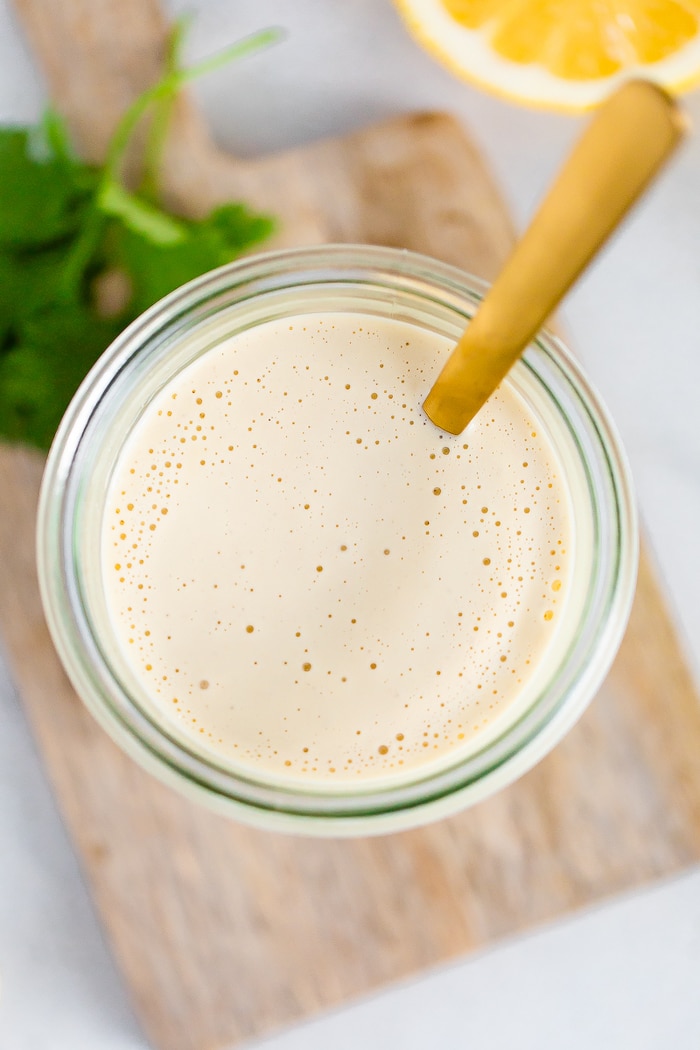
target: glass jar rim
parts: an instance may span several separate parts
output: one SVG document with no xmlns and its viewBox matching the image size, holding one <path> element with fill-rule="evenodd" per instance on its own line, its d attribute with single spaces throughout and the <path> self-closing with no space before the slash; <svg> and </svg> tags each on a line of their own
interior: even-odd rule
<svg viewBox="0 0 700 1050">
<path fill-rule="evenodd" d="M 638 554 L 637 520 L 628 466 L 616 432 L 602 403 L 566 347 L 552 333 L 540 332 L 523 359 L 534 372 L 547 368 L 566 386 L 570 409 L 577 412 L 578 441 L 594 499 L 608 500 L 596 541 L 600 548 L 575 652 L 551 689 L 491 743 L 435 773 L 422 771 L 409 784 L 319 793 L 294 786 L 279 788 L 226 769 L 222 763 L 184 745 L 147 717 L 109 675 L 82 600 L 72 525 L 80 486 L 81 449 L 92 421 L 111 385 L 167 339 L 176 339 L 199 310 L 201 317 L 277 290 L 358 283 L 382 293 L 403 288 L 468 319 L 489 285 L 447 264 L 405 250 L 358 245 L 329 245 L 265 253 L 238 261 L 203 276 L 178 289 L 138 318 L 106 351 L 83 382 L 59 428 L 47 462 L 38 514 L 38 561 L 40 586 L 50 631 L 70 678 L 89 708 L 119 745 L 153 773 L 211 806 L 259 826 L 321 834 L 365 834 L 413 826 L 465 807 L 512 781 L 536 763 L 578 719 L 605 676 L 621 640 L 632 603 Z"/>
</svg>

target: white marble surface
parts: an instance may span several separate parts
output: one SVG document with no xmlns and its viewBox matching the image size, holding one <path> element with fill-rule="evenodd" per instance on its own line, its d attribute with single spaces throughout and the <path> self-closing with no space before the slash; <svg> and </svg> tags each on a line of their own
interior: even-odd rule
<svg viewBox="0 0 700 1050">
<path fill-rule="evenodd" d="M 269 1050 L 401 1046 L 520 1048 L 694 1048 L 700 1045 L 700 871 L 526 937 L 268 1041 Z M 691 663 L 700 669 L 700 546 L 696 540 L 700 518 L 700 136 L 694 135 L 650 195 L 570 297 L 563 312 L 568 331 L 619 424 L 632 463 L 644 520 Z M 520 224 L 526 220 L 578 131 L 578 120 L 517 109 L 453 80 L 414 45 L 400 25 L 389 0 L 295 0 L 167 0 L 169 12 L 197 11 L 187 50 L 193 59 L 262 24 L 286 25 L 290 36 L 277 50 L 217 74 L 195 88 L 222 142 L 246 154 L 277 149 L 415 108 L 449 109 L 465 122 L 483 148 Z M 12 1050 L 140 1050 L 145 1046 L 108 953 L 0 654 L 0 1048 Z M 34 119 L 46 97 L 6 0 L 0 0 L 0 121 Z M 700 129 L 700 93 L 687 98 L 687 107 Z"/>
</svg>

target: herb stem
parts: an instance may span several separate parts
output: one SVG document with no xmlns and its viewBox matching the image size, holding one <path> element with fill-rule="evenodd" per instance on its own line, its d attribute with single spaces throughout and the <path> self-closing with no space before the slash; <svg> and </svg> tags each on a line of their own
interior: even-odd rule
<svg viewBox="0 0 700 1050">
<path fill-rule="evenodd" d="M 114 133 L 107 155 L 103 177 L 104 181 L 118 180 L 119 168 L 130 139 L 136 127 L 151 105 L 172 98 L 184 84 L 226 65 L 233 60 L 247 56 L 280 40 L 284 32 L 276 27 L 270 27 L 245 38 L 186 69 L 180 70 L 175 69 L 165 75 L 161 81 L 141 94 L 123 115 Z M 177 33 L 173 40 L 178 47 Z"/>
<path fill-rule="evenodd" d="M 98 250 L 106 220 L 105 216 L 96 208 L 92 207 L 77 238 L 72 246 L 69 254 L 62 268 L 60 286 L 64 297 L 69 300 L 76 290 L 82 288 L 82 279 L 91 261 Z"/>
<path fill-rule="evenodd" d="M 144 197 L 154 203 L 159 199 L 159 171 L 173 107 L 176 95 L 172 94 L 155 105 L 155 111 L 152 118 L 144 150 L 143 176 L 139 192 Z M 169 37 L 164 74 L 169 76 L 181 72 L 181 62 L 182 46 L 185 34 L 191 20 L 191 16 L 183 16 L 175 22 Z"/>
</svg>

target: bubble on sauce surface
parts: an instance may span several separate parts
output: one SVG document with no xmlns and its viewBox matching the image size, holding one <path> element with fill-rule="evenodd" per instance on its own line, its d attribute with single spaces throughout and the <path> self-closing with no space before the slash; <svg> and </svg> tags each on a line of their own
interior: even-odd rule
<svg viewBox="0 0 700 1050">
<path fill-rule="evenodd" d="M 441 433 L 426 420 L 420 408 L 437 349 L 447 354 L 447 341 L 404 325 L 349 314 L 268 324 L 241 334 L 208 352 L 160 393 L 127 443 L 112 480 L 104 530 L 103 562 L 109 608 L 128 658 L 150 698 L 199 743 L 234 759 L 297 778 L 353 780 L 402 772 L 460 750 L 505 712 L 549 646 L 566 595 L 572 539 L 568 502 L 553 452 L 519 400 L 505 390 L 493 395 L 487 415 L 458 439 Z"/>
</svg>

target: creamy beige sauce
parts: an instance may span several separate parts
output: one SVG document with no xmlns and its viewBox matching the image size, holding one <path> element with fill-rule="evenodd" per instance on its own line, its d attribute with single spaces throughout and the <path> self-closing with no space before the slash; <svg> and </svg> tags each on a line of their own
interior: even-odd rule
<svg viewBox="0 0 700 1050">
<path fill-rule="evenodd" d="M 205 748 L 276 777 L 344 783 L 406 773 L 467 749 L 512 708 L 550 652 L 567 593 L 573 538 L 568 495 L 550 442 L 519 396 L 505 383 L 463 436 L 444 436 L 422 413 L 421 404 L 448 340 L 405 323 L 352 313 L 326 313 L 269 322 L 220 342 L 183 371 L 152 400 L 121 451 L 107 496 L 102 555 L 108 609 L 122 649 L 143 690 L 164 716 Z"/>
</svg>

